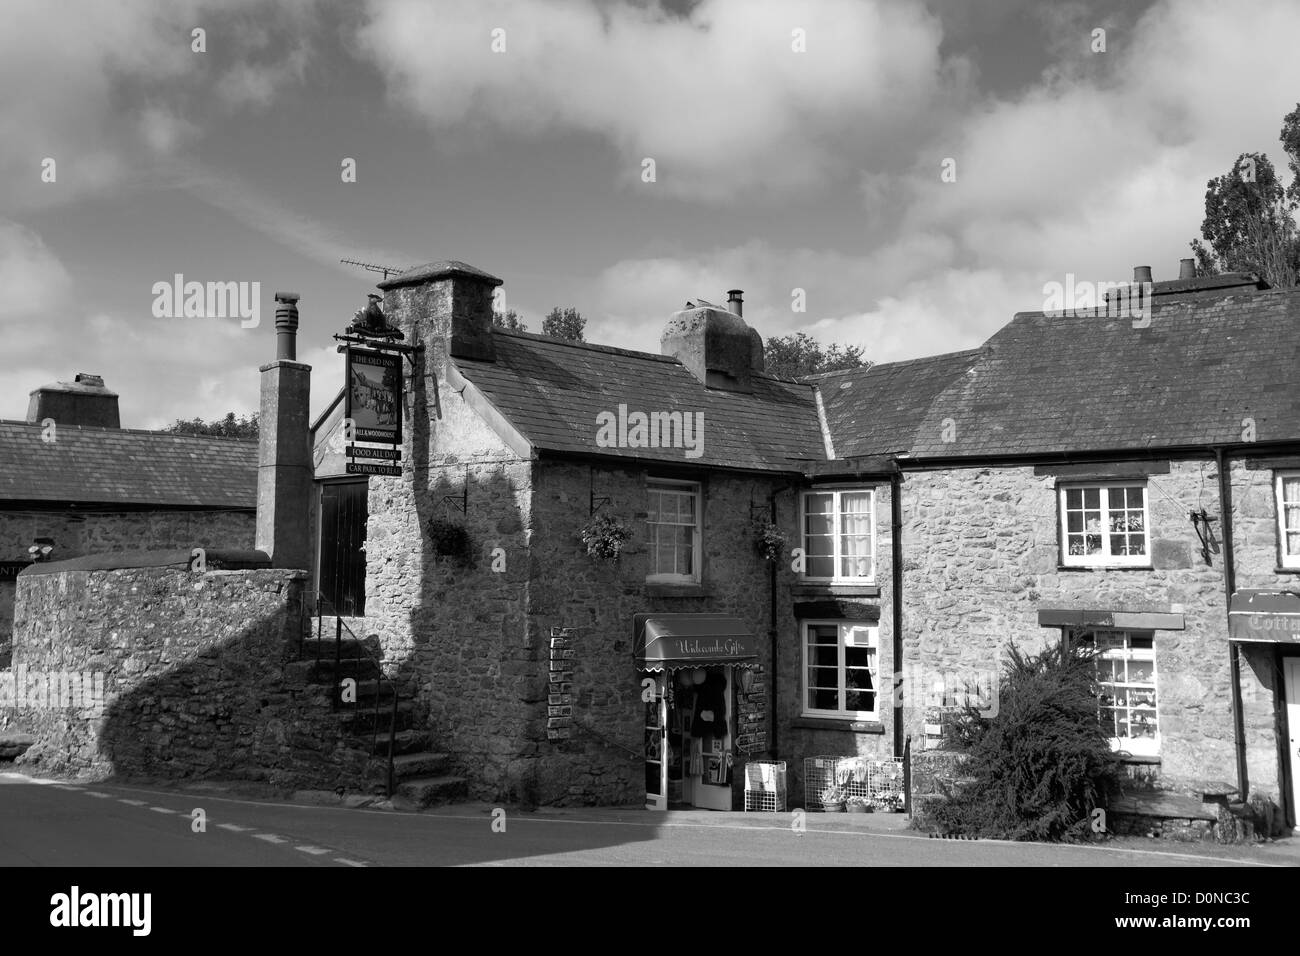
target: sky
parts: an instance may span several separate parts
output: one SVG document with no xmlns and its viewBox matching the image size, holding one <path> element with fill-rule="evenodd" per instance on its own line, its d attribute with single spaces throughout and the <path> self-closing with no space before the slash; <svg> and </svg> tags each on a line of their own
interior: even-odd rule
<svg viewBox="0 0 1300 956">
<path fill-rule="evenodd" d="M 321 412 L 343 382 L 334 340 L 380 278 L 339 258 L 403 267 L 458 258 L 503 279 L 505 300 L 535 332 L 552 306 L 578 308 L 592 342 L 657 352 L 662 326 L 689 298 L 725 302 L 728 288 L 745 290 L 745 319 L 765 337 L 802 331 L 884 362 L 976 347 L 1018 312 L 1043 309 L 1045 282 L 1128 280 L 1139 263 L 1170 279 L 1200 227 L 1206 183 L 1247 151 L 1266 152 L 1282 171 L 1281 119 L 1300 102 L 1300 5 L 1293 0 L 1064 0 L 364 0 L 116 0 L 3 0 L 0 75 L 0 418 L 23 420 L 32 388 L 90 371 L 119 393 L 124 427 L 157 428 L 177 419 L 257 411 L 260 365 L 274 358 L 274 291 L 300 293 L 299 359 L 312 365 L 313 411 Z M 189 281 L 259 283 L 260 323 L 159 312 L 155 284 Z"/>
</svg>

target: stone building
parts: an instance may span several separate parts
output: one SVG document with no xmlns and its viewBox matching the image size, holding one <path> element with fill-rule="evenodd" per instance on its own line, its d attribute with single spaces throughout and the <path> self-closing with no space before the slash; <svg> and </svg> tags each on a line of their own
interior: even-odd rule
<svg viewBox="0 0 1300 956">
<path fill-rule="evenodd" d="M 120 428 L 117 394 L 106 388 L 99 376 L 78 373 L 73 382 L 59 382 L 37 388 L 31 394 L 27 418 L 24 422 L 0 421 L 0 667 L 7 666 L 17 573 L 33 561 L 32 548 L 42 551 L 41 560 L 58 560 L 90 554 L 185 547 L 198 540 L 217 548 L 252 549 L 255 518 L 257 454 L 256 443 Z"/>
<path fill-rule="evenodd" d="M 475 796 L 553 802 L 728 805 L 743 760 L 761 754 L 789 761 L 793 778 L 807 755 L 901 754 L 905 738 L 927 739 L 931 706 L 990 679 L 1008 642 L 1029 648 L 1068 638 L 1100 644 L 1105 681 L 1101 707 L 1127 760 L 1162 786 L 1193 791 L 1225 782 L 1266 792 L 1295 815 L 1295 766 L 1285 742 L 1294 727 L 1295 633 L 1285 629 L 1300 562 L 1295 503 L 1300 472 L 1300 401 L 1295 390 L 1300 295 L 1239 276 L 1158 283 L 1149 322 L 1111 316 L 1019 314 L 980 349 L 788 382 L 765 373 L 761 338 L 743 322 L 740 292 L 723 308 L 702 303 L 668 316 L 658 355 L 493 328 L 492 293 L 501 281 L 464 263 L 441 261 L 383 282 L 383 311 L 424 354 L 407 369 L 401 477 L 347 476 L 335 439 L 343 418 L 339 402 L 315 424 L 319 590 L 358 633 L 373 633 L 413 681 L 416 713 Z M 604 518 L 631 532 L 617 561 L 592 556 L 580 534 Z M 758 545 L 765 530 L 785 538 L 782 559 L 768 562 Z"/>
</svg>

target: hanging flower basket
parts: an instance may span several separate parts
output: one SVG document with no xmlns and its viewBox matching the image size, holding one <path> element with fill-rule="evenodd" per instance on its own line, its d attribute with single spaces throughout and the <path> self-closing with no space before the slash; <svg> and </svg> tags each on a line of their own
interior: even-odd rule
<svg viewBox="0 0 1300 956">
<path fill-rule="evenodd" d="M 602 560 L 617 561 L 621 555 L 626 542 L 632 535 L 632 531 L 616 517 L 597 513 L 581 530 L 579 536 L 586 546 L 589 555 Z"/>
<path fill-rule="evenodd" d="M 427 524 L 427 530 L 436 555 L 452 558 L 466 564 L 470 558 L 471 542 L 467 530 L 461 525 L 438 518 L 430 518 Z"/>
<path fill-rule="evenodd" d="M 755 525 L 755 547 L 766 561 L 775 563 L 779 561 L 785 549 L 787 541 L 786 536 L 776 524 L 769 521 Z"/>
</svg>

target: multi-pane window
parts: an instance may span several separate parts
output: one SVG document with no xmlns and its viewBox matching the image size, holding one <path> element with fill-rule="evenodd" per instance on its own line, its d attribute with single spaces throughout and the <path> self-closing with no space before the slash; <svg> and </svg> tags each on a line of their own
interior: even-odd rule
<svg viewBox="0 0 1300 956">
<path fill-rule="evenodd" d="M 814 579 L 858 582 L 875 580 L 875 560 L 874 492 L 869 490 L 836 490 L 804 493 L 802 499 L 803 546 L 806 557 L 805 577 Z"/>
<path fill-rule="evenodd" d="M 876 719 L 878 712 L 877 675 L 877 646 L 878 628 L 872 626 L 834 622 L 808 622 L 803 625 L 804 673 L 804 714 L 814 716 L 847 717 L 857 719 Z"/>
<path fill-rule="evenodd" d="M 1279 521 L 1279 534 L 1281 566 L 1288 568 L 1300 568 L 1300 472 L 1279 472 L 1276 478 L 1277 488 L 1277 509 Z"/>
<path fill-rule="evenodd" d="M 700 542 L 700 488 L 698 484 L 679 482 L 652 482 L 648 488 L 648 535 L 650 555 L 650 570 L 646 580 L 669 583 L 695 583 L 699 582 Z"/>
<path fill-rule="evenodd" d="M 1147 491 L 1145 484 L 1084 483 L 1060 486 L 1063 562 L 1067 565 L 1146 565 L 1150 563 Z"/>
<path fill-rule="evenodd" d="M 1096 651 L 1095 661 L 1098 671 L 1099 713 L 1116 749 L 1139 755 L 1157 755 L 1159 751 L 1159 728 L 1157 698 L 1156 656 L 1152 632 L 1114 631 L 1099 630 L 1082 636 L 1082 642 Z"/>
</svg>

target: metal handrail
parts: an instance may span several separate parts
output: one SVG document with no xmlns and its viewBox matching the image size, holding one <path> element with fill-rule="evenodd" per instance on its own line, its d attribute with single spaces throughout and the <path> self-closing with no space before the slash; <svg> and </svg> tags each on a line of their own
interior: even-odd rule
<svg viewBox="0 0 1300 956">
<path fill-rule="evenodd" d="M 397 681 L 383 673 L 383 658 L 375 655 L 365 643 L 343 620 L 338 608 L 324 595 L 317 593 L 317 662 L 320 662 L 321 624 L 320 604 L 326 604 L 332 609 L 336 624 L 335 657 L 334 673 L 337 679 L 340 672 L 342 633 L 345 629 L 364 654 L 376 664 L 377 680 L 375 697 L 374 716 L 372 723 L 372 753 L 378 739 L 378 720 L 381 695 L 379 681 L 387 681 L 393 688 L 393 698 L 389 732 L 386 781 L 387 796 L 391 798 L 396 790 L 395 781 L 394 758 L 399 689 Z M 335 692 L 331 697 L 334 709 L 338 710 L 339 698 Z"/>
</svg>

